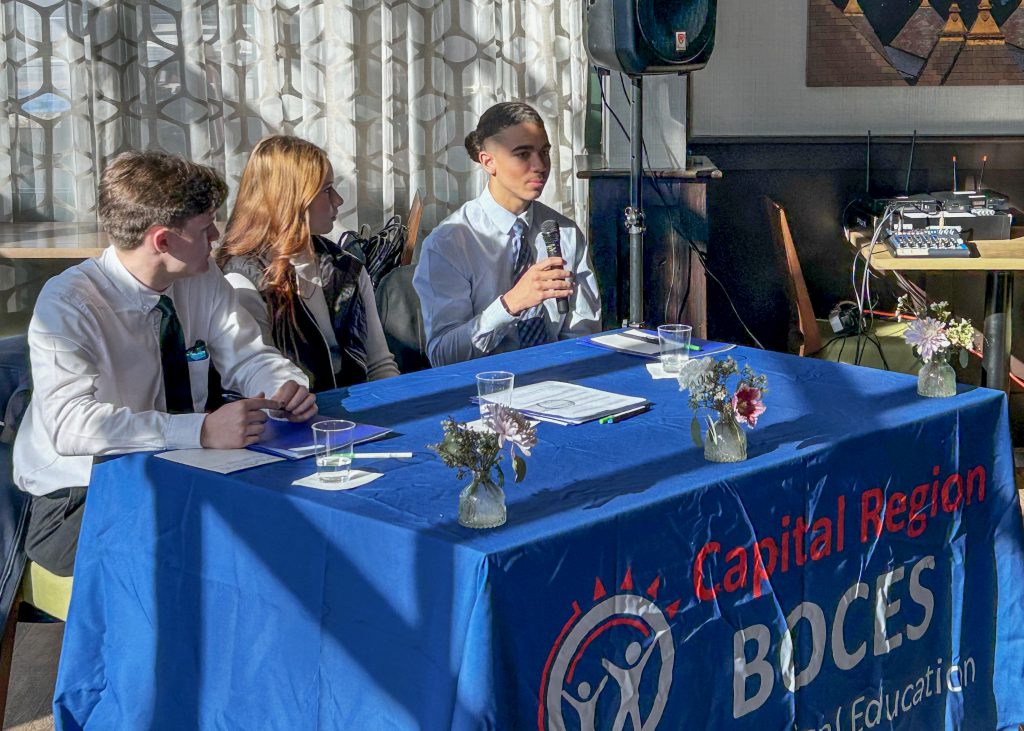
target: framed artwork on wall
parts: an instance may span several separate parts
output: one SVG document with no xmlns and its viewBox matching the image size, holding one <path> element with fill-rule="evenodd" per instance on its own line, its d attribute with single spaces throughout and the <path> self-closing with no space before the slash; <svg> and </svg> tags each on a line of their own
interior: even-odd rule
<svg viewBox="0 0 1024 731">
<path fill-rule="evenodd" d="M 989 0 L 809 0 L 806 81 L 807 87 L 928 86 L 975 86 L 1024 84 L 1024 0 L 997 0 L 995 5 Z"/>
</svg>

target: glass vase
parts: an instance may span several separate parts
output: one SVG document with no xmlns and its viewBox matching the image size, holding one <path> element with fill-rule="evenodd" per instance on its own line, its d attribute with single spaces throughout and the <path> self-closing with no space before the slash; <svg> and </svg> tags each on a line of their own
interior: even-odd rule
<svg viewBox="0 0 1024 731">
<path fill-rule="evenodd" d="M 747 459 L 747 437 L 730 410 L 719 416 L 713 427 L 709 427 L 705 436 L 704 445 L 704 456 L 707 461 L 718 462 L 738 462 Z"/>
<path fill-rule="evenodd" d="M 459 523 L 465 527 L 481 529 L 498 527 L 504 524 L 507 516 L 504 490 L 493 481 L 490 471 L 484 473 L 474 471 L 472 481 L 461 491 L 459 499 Z"/>
<path fill-rule="evenodd" d="M 917 394 L 926 397 L 949 397 L 956 395 L 956 375 L 953 368 L 947 361 L 946 356 L 937 355 L 930 360 L 925 362 L 919 372 L 918 377 Z"/>
</svg>

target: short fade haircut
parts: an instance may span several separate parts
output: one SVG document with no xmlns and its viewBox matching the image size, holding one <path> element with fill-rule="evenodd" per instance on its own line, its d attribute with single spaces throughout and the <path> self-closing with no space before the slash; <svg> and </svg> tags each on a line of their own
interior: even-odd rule
<svg viewBox="0 0 1024 731">
<path fill-rule="evenodd" d="M 179 230 L 193 217 L 218 209 L 227 197 L 227 185 L 215 170 L 163 152 L 125 152 L 114 159 L 103 172 L 99 187 L 98 217 L 114 245 L 123 250 L 132 250 L 140 245 L 147 230 L 156 224 Z"/>
</svg>

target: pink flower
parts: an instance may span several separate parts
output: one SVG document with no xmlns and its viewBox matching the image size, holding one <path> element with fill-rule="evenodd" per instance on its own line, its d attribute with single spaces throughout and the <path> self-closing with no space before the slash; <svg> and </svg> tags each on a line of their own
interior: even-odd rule
<svg viewBox="0 0 1024 731">
<path fill-rule="evenodd" d="M 762 393 L 760 389 L 754 388 L 744 383 L 741 383 L 732 399 L 732 407 L 738 420 L 752 428 L 756 426 L 757 418 L 765 411 L 766 407 L 761 399 Z"/>
</svg>

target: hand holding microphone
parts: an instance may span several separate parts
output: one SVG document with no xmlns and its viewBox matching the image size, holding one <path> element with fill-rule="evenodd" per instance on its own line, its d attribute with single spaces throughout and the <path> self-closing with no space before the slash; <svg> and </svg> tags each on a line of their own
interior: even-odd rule
<svg viewBox="0 0 1024 731">
<path fill-rule="evenodd" d="M 544 243 L 549 257 L 555 257 L 562 258 L 560 243 L 560 231 L 558 225 L 554 220 L 548 219 L 543 222 L 541 228 L 542 239 Z M 557 310 L 559 314 L 567 314 L 569 309 L 567 298 L 561 296 L 557 302 Z"/>
<path fill-rule="evenodd" d="M 565 263 L 561 255 L 559 230 L 556 221 L 546 219 L 541 226 L 541 232 L 548 256 L 530 267 L 503 298 L 504 304 L 512 314 L 517 315 L 551 298 L 558 298 L 557 306 L 559 314 L 566 314 L 569 310 L 567 299 L 573 293 L 572 274 L 564 268 Z"/>
</svg>

